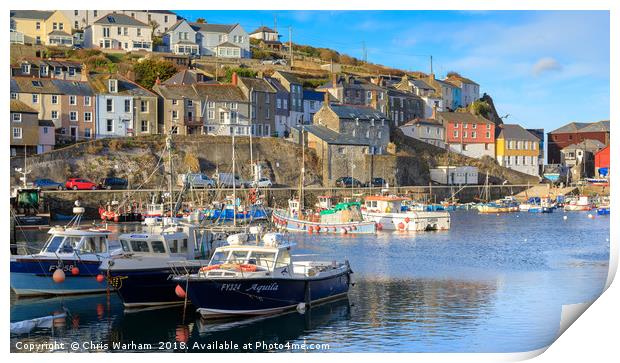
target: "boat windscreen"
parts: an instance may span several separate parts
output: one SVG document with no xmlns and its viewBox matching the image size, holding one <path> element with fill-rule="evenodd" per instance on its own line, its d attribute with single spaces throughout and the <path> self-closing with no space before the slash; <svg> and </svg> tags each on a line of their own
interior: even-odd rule
<svg viewBox="0 0 620 363">
<path fill-rule="evenodd" d="M 60 245 L 64 239 L 64 236 L 53 236 L 48 244 L 46 249 L 44 250 L 47 252 L 52 252 L 52 253 L 57 251 Z"/>
</svg>

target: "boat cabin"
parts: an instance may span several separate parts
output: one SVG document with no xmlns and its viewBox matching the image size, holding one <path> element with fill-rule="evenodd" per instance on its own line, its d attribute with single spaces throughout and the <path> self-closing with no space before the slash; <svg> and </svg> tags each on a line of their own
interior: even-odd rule
<svg viewBox="0 0 620 363">
<path fill-rule="evenodd" d="M 53 228 L 47 233 L 52 234 L 41 250 L 41 254 L 72 254 L 99 254 L 111 252 L 111 249 L 108 243 L 108 238 L 111 232 L 107 230 L 93 229 L 85 230 L 73 229 Z"/>
<path fill-rule="evenodd" d="M 188 226 L 177 225 L 153 226 L 158 230 L 151 233 L 147 233 L 141 232 L 122 234 L 119 238 L 121 246 L 123 252 L 138 255 L 157 257 L 165 257 L 174 256 L 194 258 L 200 254 L 200 246 L 207 241 L 209 234 L 205 231 L 200 231 Z"/>
<path fill-rule="evenodd" d="M 400 213 L 402 204 L 406 199 L 401 197 L 393 196 L 370 196 L 366 198 L 364 205 L 367 211 L 371 212 L 388 213 Z"/>
<path fill-rule="evenodd" d="M 283 235 L 278 233 L 266 233 L 259 242 L 253 242 L 252 238 L 247 239 L 233 238 L 228 239 L 229 245 L 220 247 L 216 249 L 208 265 L 202 268 L 198 274 L 204 277 L 227 277 L 241 275 L 245 273 L 261 273 L 265 275 L 272 274 L 277 271 L 286 272 L 291 272 L 291 258 L 290 251 L 293 244 L 283 240 Z M 236 234 L 230 237 L 237 237 Z M 247 243 L 243 241 L 251 241 Z"/>
<path fill-rule="evenodd" d="M 299 199 L 291 199 L 288 201 L 289 207 L 289 212 L 291 216 L 299 216 L 300 214 L 300 203 Z"/>
<path fill-rule="evenodd" d="M 333 201 L 334 201 L 336 197 L 332 196 L 318 196 L 317 198 L 318 200 L 317 207 L 321 210 L 331 209 L 334 206 Z"/>
</svg>

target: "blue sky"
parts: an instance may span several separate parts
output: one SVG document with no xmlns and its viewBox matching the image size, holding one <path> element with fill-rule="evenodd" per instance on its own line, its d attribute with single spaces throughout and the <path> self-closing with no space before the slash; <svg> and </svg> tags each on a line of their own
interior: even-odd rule
<svg viewBox="0 0 620 363">
<path fill-rule="evenodd" d="M 481 85 L 481 91 L 492 95 L 500 116 L 509 114 L 506 123 L 518 123 L 526 127 L 541 128 L 549 131 L 572 121 L 596 121 L 609 118 L 610 21 L 608 11 L 325 11 L 176 11 L 182 16 L 190 20 L 202 17 L 213 23 L 239 23 L 249 32 L 262 25 L 273 27 L 275 15 L 283 41 L 288 40 L 288 26 L 293 28 L 293 42 L 322 47 L 328 47 L 362 59 L 362 42 L 367 46 L 368 61 L 409 70 L 429 71 L 429 55 L 433 54 L 433 63 L 436 76 L 442 78 L 449 71 L 456 71 L 474 80 Z"/>
</svg>

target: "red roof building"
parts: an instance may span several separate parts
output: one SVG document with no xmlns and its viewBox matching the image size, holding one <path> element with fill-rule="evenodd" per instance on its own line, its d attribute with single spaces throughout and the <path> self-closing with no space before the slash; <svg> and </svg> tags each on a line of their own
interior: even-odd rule
<svg viewBox="0 0 620 363">
<path fill-rule="evenodd" d="M 599 151 L 595 155 L 595 170 L 599 176 L 605 176 L 609 175 L 610 159 L 610 147 L 609 145 Z M 607 169 L 605 171 L 600 169 Z"/>
</svg>

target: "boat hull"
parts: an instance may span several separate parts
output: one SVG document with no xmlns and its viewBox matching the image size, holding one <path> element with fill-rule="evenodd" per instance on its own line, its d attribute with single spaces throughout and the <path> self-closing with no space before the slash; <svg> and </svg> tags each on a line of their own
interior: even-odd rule
<svg viewBox="0 0 620 363">
<path fill-rule="evenodd" d="M 564 208 L 565 211 L 589 211 L 593 208 L 589 205 L 565 205 Z"/>
<path fill-rule="evenodd" d="M 365 220 L 375 222 L 379 229 L 386 230 L 411 231 L 450 230 L 450 215 L 447 211 L 425 212 L 395 213 L 385 213 L 362 211 Z"/>
<path fill-rule="evenodd" d="M 272 218 L 274 223 L 280 228 L 291 232 L 312 233 L 346 234 L 371 234 L 376 233 L 376 224 L 371 221 L 362 221 L 342 223 L 326 223 L 306 221 L 290 217 L 281 211 L 273 211 Z"/>
<path fill-rule="evenodd" d="M 218 279 L 210 279 L 190 278 L 188 286 L 188 296 L 201 315 L 206 318 L 233 316 L 272 314 L 296 308 L 300 303 L 313 304 L 340 298 L 347 294 L 350 283 L 350 270 L 345 270 L 344 272 L 330 276 L 315 279 L 275 278 Z"/>
<path fill-rule="evenodd" d="M 66 295 L 105 292 L 107 289 L 106 281 L 99 283 L 96 278 L 99 273 L 99 261 L 91 261 L 67 259 L 62 260 L 63 271 L 65 272 L 65 281 L 60 283 L 54 282 L 52 278 L 54 271 L 58 268 L 59 262 L 57 259 L 40 259 L 29 257 L 31 258 L 16 258 L 11 260 L 10 265 L 10 285 L 16 295 L 21 296 L 54 295 Z M 79 270 L 79 274 L 73 275 L 71 271 L 76 266 Z"/>
</svg>

